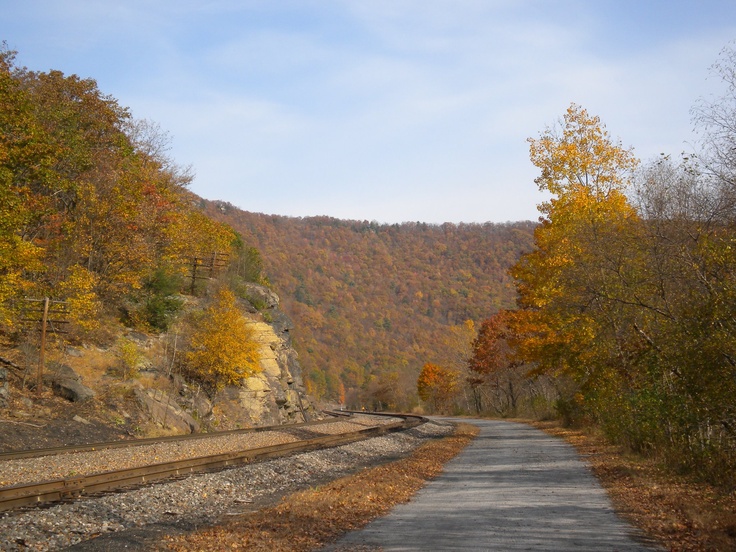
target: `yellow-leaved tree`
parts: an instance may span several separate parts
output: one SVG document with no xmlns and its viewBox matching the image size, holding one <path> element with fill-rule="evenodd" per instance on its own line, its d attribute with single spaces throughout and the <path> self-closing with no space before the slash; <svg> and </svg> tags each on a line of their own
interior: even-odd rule
<svg viewBox="0 0 736 552">
<path fill-rule="evenodd" d="M 13 329 L 18 321 L 18 300 L 28 294 L 33 284 L 28 277 L 29 272 L 42 270 L 42 249 L 24 237 L 24 232 L 39 210 L 28 183 L 18 175 L 26 175 L 27 180 L 36 181 L 42 165 L 39 152 L 43 151 L 43 132 L 32 118 L 32 107 L 28 97 L 14 77 L 14 52 L 8 51 L 4 42 L 0 47 L 0 330 Z"/>
<path fill-rule="evenodd" d="M 551 193 L 553 198 L 539 207 L 545 216 L 535 232 L 535 249 L 521 259 L 511 272 L 517 280 L 521 310 L 512 320 L 514 333 L 518 335 L 521 360 L 535 363 L 539 372 L 575 378 L 589 401 L 595 402 L 603 395 L 611 397 L 627 386 L 636 373 L 628 363 L 628 350 L 641 339 L 635 333 L 648 323 L 641 312 L 627 312 L 636 300 L 631 288 L 640 282 L 640 248 L 633 246 L 641 239 L 642 229 L 641 221 L 624 193 L 638 161 L 631 151 L 612 141 L 599 119 L 573 103 L 566 112 L 561 129 L 548 129 L 537 139 L 530 139 L 530 158 L 542 172 L 535 181 L 541 190 Z"/>
<path fill-rule="evenodd" d="M 102 303 L 95 292 L 96 286 L 99 276 L 78 265 L 71 266 L 67 278 L 59 284 L 58 290 L 62 297 L 65 297 L 69 308 L 69 320 L 82 330 L 88 332 L 95 330 L 100 326 L 100 314 L 102 310 Z"/>
<path fill-rule="evenodd" d="M 237 306 L 234 294 L 228 289 L 224 287 L 216 292 L 213 304 L 196 318 L 194 331 L 190 339 L 190 349 L 185 356 L 187 368 L 195 378 L 218 389 L 229 384 L 234 384 L 242 379 L 260 371 L 258 350 L 259 346 L 255 340 L 246 320 Z"/>
</svg>

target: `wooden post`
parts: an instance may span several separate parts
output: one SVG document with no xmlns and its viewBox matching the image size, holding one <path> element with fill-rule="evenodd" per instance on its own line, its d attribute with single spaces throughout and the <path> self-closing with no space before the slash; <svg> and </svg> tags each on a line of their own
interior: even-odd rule
<svg viewBox="0 0 736 552">
<path fill-rule="evenodd" d="M 190 294 L 193 296 L 195 292 L 195 285 L 197 276 L 196 275 L 198 263 L 199 259 L 197 257 L 193 257 L 192 262 L 192 272 L 191 281 Z"/>
<path fill-rule="evenodd" d="M 211 261 L 210 274 L 210 278 L 214 278 L 216 273 L 217 256 L 217 252 L 216 251 L 212 253 Z"/>
<path fill-rule="evenodd" d="M 48 318 L 50 299 L 46 296 L 43 301 L 44 303 L 41 325 L 41 334 L 37 380 L 37 387 L 36 391 L 38 396 L 41 395 L 43 383 L 42 379 L 44 370 L 45 358 L 46 330 Z"/>
</svg>

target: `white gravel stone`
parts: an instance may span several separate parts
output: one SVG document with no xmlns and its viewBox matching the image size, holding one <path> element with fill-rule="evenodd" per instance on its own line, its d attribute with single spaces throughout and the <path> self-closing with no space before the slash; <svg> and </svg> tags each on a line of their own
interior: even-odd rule
<svg viewBox="0 0 736 552">
<path fill-rule="evenodd" d="M 148 445 L 49 456 L 45 457 L 2 461 L 0 465 L 0 487 L 27 483 L 31 483 L 137 467 L 154 463 L 167 462 L 194 457 L 220 454 L 242 450 L 292 442 L 299 440 L 298 432 L 307 432 L 316 436 L 337 434 L 360 430 L 367 427 L 395 422 L 396 418 L 375 418 L 369 419 L 365 416 L 358 416 L 356 420 L 346 421 L 339 420 L 333 423 L 302 427 L 296 426 L 292 428 L 286 427 L 282 430 L 237 434 L 193 440 L 166 442 Z"/>
</svg>

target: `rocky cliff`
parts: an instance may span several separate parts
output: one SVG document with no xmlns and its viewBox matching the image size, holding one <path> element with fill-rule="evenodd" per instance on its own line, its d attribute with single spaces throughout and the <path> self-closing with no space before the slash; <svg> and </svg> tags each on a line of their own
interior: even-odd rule
<svg viewBox="0 0 736 552">
<path fill-rule="evenodd" d="M 208 391 L 178 373 L 173 360 L 177 350 L 175 333 L 153 335 L 128 330 L 116 339 L 134 343 L 140 354 L 137 366 L 121 373 L 119 347 L 113 342 L 108 346 L 81 344 L 74 347 L 62 343 L 50 349 L 41 394 L 27 384 L 34 381 L 38 363 L 28 361 L 19 349 L 3 349 L 0 353 L 0 440 L 0 451 L 34 448 L 133 437 L 222 430 L 310 421 L 319 417 L 318 411 L 306 393 L 298 358 L 291 341 L 292 322 L 280 309 L 278 296 L 266 287 L 248 283 L 239 305 L 252 331 L 252 336 L 260 345 L 260 372 L 218 392 Z M 189 298 L 189 309 L 201 308 L 198 300 Z"/>
<path fill-rule="evenodd" d="M 240 386 L 229 386 L 215 396 L 215 402 L 221 411 L 227 410 L 225 415 L 250 425 L 267 425 L 308 421 L 316 416 L 316 411 L 305 390 L 296 351 L 292 347 L 290 332 L 293 328 L 292 322 L 279 308 L 279 297 L 268 288 L 248 283 L 248 293 L 250 300 L 245 306 L 250 315 L 250 326 L 256 340 L 260 345 L 260 360 L 261 372 L 244 380 Z"/>
<path fill-rule="evenodd" d="M 157 424 L 181 431 L 200 431 L 204 429 L 229 429 L 245 427 L 294 423 L 311 420 L 317 417 L 317 411 L 311 399 L 307 396 L 296 351 L 292 347 L 290 332 L 293 328 L 292 322 L 279 308 L 279 298 L 274 292 L 265 287 L 255 284 L 247 284 L 247 298 L 240 302 L 255 341 L 260 344 L 259 357 L 261 371 L 243 380 L 237 385 L 229 385 L 212 396 L 206 396 L 200 388 L 193 388 L 180 380 L 176 393 L 139 387 L 136 392 L 140 405 Z"/>
</svg>

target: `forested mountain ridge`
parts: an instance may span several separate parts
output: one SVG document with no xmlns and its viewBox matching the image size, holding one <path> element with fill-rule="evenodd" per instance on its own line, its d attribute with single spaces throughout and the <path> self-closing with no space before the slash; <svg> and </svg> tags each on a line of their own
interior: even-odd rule
<svg viewBox="0 0 736 552">
<path fill-rule="evenodd" d="M 406 409 L 417 406 L 417 376 L 422 365 L 431 362 L 462 369 L 475 333 L 474 323 L 514 304 L 515 292 L 507 270 L 530 246 L 533 223 L 437 225 L 418 223 L 383 225 L 318 217 L 301 219 L 245 213 L 221 202 L 208 202 L 187 190 L 193 176 L 168 157 L 168 136 L 154 123 L 134 119 L 128 109 L 99 89 L 95 81 L 55 71 L 39 72 L 16 65 L 15 53 L 0 45 L 0 345 L 5 361 L 26 371 L 42 348 L 27 323 L 29 308 L 51 300 L 64 308 L 64 332 L 55 334 L 53 352 L 65 360 L 65 345 L 93 344 L 115 351 L 122 381 L 137 371 L 140 350 L 124 336 L 131 331 L 163 336 L 172 331 L 174 349 L 154 362 L 158 367 L 171 366 L 212 393 L 261 372 L 255 348 L 239 309 L 250 304 L 265 321 L 270 317 L 266 304 L 251 293 L 252 284 L 264 284 L 263 268 L 295 322 L 297 342 L 315 396 L 342 401 L 352 395 L 352 404 L 368 407 Z"/>
<path fill-rule="evenodd" d="M 264 271 L 281 297 L 284 310 L 296 321 L 295 340 L 314 395 L 331 400 L 343 400 L 368 407 L 411 408 L 416 402 L 416 378 L 424 362 L 460 365 L 458 339 L 472 340 L 475 331 L 465 322 L 477 323 L 503 308 L 515 305 L 515 289 L 507 269 L 531 248 L 534 222 L 435 225 L 416 222 L 389 225 L 365 221 L 349 221 L 326 217 L 297 218 L 246 212 L 222 201 L 206 201 L 205 213 L 235 229 L 246 243 L 256 246 L 262 253 Z"/>
</svg>

